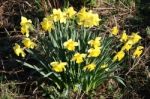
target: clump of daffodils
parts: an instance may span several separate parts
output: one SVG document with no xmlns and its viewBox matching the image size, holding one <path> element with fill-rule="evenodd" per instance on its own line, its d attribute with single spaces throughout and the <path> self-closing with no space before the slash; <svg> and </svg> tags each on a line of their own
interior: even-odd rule
<svg viewBox="0 0 150 99">
<path fill-rule="evenodd" d="M 90 10 L 83 8 L 79 11 L 75 11 L 73 7 L 69 7 L 63 11 L 60 9 L 53 9 L 51 14 L 45 17 L 40 24 L 40 33 L 36 35 L 38 36 L 35 42 L 30 32 L 36 29 L 32 24 L 31 20 L 25 17 L 21 17 L 21 32 L 24 36 L 22 40 L 18 45 L 17 42 L 13 48 L 16 55 L 25 58 L 27 52 L 38 62 L 32 66 L 32 65 L 23 64 L 39 72 L 42 76 L 51 78 L 53 83 L 59 88 L 67 88 L 71 87 L 70 89 L 75 87 L 76 85 L 80 85 L 82 89 L 87 93 L 91 90 L 93 90 L 100 85 L 103 80 L 107 79 L 110 74 L 117 66 L 116 64 L 118 64 L 124 60 L 126 55 L 129 51 L 133 52 L 132 59 L 139 58 L 143 52 L 144 48 L 143 46 L 137 46 L 138 42 L 143 38 L 137 33 L 132 33 L 131 35 L 127 35 L 126 31 L 120 32 L 118 26 L 114 26 L 111 30 L 111 36 L 102 37 L 104 36 L 102 34 L 98 34 L 91 30 L 92 27 L 97 27 L 101 20 L 97 14 Z M 115 48 L 115 53 L 113 48 L 117 46 L 112 42 L 119 38 L 119 45 L 118 43 L 119 48 Z"/>
<path fill-rule="evenodd" d="M 124 44 L 123 45 L 120 51 L 117 52 L 113 59 L 113 61 L 120 61 L 125 57 L 125 53 L 132 49 L 135 45 L 136 44 L 143 38 L 139 35 L 137 34 L 139 33 L 134 33 L 134 31 L 131 35 L 127 35 L 125 31 L 123 31 L 120 37 L 120 41 Z M 139 58 L 143 51 L 144 47 L 142 46 L 137 46 L 136 50 L 134 51 L 132 57 L 135 58 Z M 119 32 L 119 30 L 117 26 L 116 26 L 112 28 L 111 34 L 115 36 L 117 36 L 117 35 Z"/>
<path fill-rule="evenodd" d="M 30 34 L 29 35 L 30 31 L 33 31 L 33 27 L 32 22 L 29 18 L 28 20 L 27 18 L 22 16 L 21 19 L 20 26 L 21 24 L 21 32 L 24 36 L 23 41 L 22 39 L 22 43 L 23 47 L 20 47 L 22 46 L 17 43 L 15 43 L 15 46 L 13 48 L 14 51 L 17 56 L 21 56 L 20 55 L 23 57 L 27 56 L 26 55 L 25 51 L 23 50 L 28 49 L 32 49 L 36 47 L 36 43 L 35 43 L 29 38 Z"/>
<path fill-rule="evenodd" d="M 22 41 L 22 43 L 24 47 L 20 48 L 22 47 L 17 43 L 15 43 L 15 46 L 13 48 L 14 51 L 17 56 L 21 56 L 20 55 L 23 57 L 27 56 L 26 55 L 24 49 L 32 49 L 36 47 L 36 43 L 35 43 L 29 38 L 24 38 Z"/>
</svg>

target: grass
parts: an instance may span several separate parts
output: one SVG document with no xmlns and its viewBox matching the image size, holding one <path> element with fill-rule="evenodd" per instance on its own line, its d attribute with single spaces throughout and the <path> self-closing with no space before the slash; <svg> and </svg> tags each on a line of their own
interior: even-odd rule
<svg viewBox="0 0 150 99">
<path fill-rule="evenodd" d="M 15 99 L 16 95 L 17 97 L 19 93 L 17 88 L 16 87 L 15 83 L 13 82 L 6 83 L 2 82 L 0 84 L 0 99 Z"/>
</svg>

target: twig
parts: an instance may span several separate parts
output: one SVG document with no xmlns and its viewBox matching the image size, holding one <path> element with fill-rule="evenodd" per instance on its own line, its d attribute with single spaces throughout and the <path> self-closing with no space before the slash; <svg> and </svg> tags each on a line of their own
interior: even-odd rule
<svg viewBox="0 0 150 99">
<path fill-rule="evenodd" d="M 116 8 L 92 8 L 95 10 L 114 10 Z"/>
<path fill-rule="evenodd" d="M 16 74 L 24 71 L 25 70 L 13 71 L 8 71 L 2 70 L 4 71 L 0 71 L 0 73 L 11 74 Z"/>
<path fill-rule="evenodd" d="M 28 82 L 14 82 L 13 84 L 18 85 L 26 84 Z M 13 83 L 5 83 L 5 85 L 10 85 Z"/>
</svg>

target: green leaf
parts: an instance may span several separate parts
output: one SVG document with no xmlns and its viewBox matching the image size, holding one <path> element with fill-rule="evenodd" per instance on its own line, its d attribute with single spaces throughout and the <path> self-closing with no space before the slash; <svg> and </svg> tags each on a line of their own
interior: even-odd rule
<svg viewBox="0 0 150 99">
<path fill-rule="evenodd" d="M 123 85 L 126 86 L 125 83 L 124 83 L 122 78 L 118 76 L 114 76 L 115 81 L 116 80 Z"/>
<path fill-rule="evenodd" d="M 27 63 L 20 60 L 15 60 L 18 62 L 22 64 L 27 67 L 34 69 L 35 69 L 33 65 Z"/>
<path fill-rule="evenodd" d="M 44 77 L 48 77 L 54 72 L 50 72 L 46 74 L 45 73 Z"/>
</svg>

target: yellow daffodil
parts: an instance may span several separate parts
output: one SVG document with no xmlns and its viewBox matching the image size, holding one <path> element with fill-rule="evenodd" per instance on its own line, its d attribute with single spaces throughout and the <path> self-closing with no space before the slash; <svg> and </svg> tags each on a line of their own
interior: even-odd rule
<svg viewBox="0 0 150 99">
<path fill-rule="evenodd" d="M 108 71 L 109 67 L 108 69 L 108 64 L 105 64 L 101 65 L 101 68 L 106 70 L 104 71 Z"/>
<path fill-rule="evenodd" d="M 79 21 L 84 20 L 86 18 L 87 12 L 85 7 L 83 7 L 77 14 L 78 19 L 79 17 Z"/>
<path fill-rule="evenodd" d="M 78 21 L 77 20 L 78 25 L 81 25 L 85 27 L 89 27 L 98 26 L 99 25 L 99 21 L 101 20 L 98 15 L 99 14 L 94 14 L 91 10 L 87 12 L 86 9 L 87 8 L 82 8 L 78 13 L 77 15 Z"/>
<path fill-rule="evenodd" d="M 75 53 L 75 54 L 72 59 L 72 61 L 76 61 L 76 63 L 80 64 L 81 63 L 85 60 L 82 59 L 86 57 L 86 54 Z"/>
<path fill-rule="evenodd" d="M 53 12 L 52 17 L 54 21 L 55 22 L 60 21 L 60 23 L 66 23 L 66 13 L 61 11 L 60 9 L 53 9 Z"/>
<path fill-rule="evenodd" d="M 20 56 L 25 57 L 26 54 L 25 53 L 21 47 L 20 48 L 20 44 L 19 46 L 16 42 L 15 45 L 13 48 L 14 51 L 17 56 L 18 56 L 22 55 Z"/>
<path fill-rule="evenodd" d="M 134 52 L 133 54 L 133 58 L 137 58 L 140 57 L 141 53 L 142 54 L 144 47 L 142 46 L 138 46 Z"/>
<path fill-rule="evenodd" d="M 121 49 L 121 50 L 125 51 L 129 51 L 132 47 L 133 45 L 133 41 L 132 40 L 128 40 Z"/>
<path fill-rule="evenodd" d="M 22 16 L 21 17 L 21 21 L 20 25 L 22 26 L 28 23 L 32 24 L 32 22 L 29 18 L 29 21 L 26 17 Z"/>
<path fill-rule="evenodd" d="M 67 18 L 72 18 L 76 13 L 76 11 L 72 8 L 74 7 L 70 7 L 65 10 L 65 11 Z"/>
<path fill-rule="evenodd" d="M 102 20 L 100 19 L 98 14 L 94 13 L 96 14 L 93 14 L 93 22 L 94 26 L 98 26 L 100 21 Z"/>
<path fill-rule="evenodd" d="M 95 47 L 100 47 L 101 43 L 100 44 L 101 37 L 96 37 L 95 40 L 91 40 L 87 43 L 91 45 L 91 47 L 97 48 Z"/>
<path fill-rule="evenodd" d="M 37 45 L 35 43 L 30 40 L 30 38 L 24 38 L 22 42 L 26 48 L 30 48 L 32 49 Z"/>
<path fill-rule="evenodd" d="M 56 72 L 62 72 L 66 70 L 65 67 L 67 64 L 67 62 L 51 62 L 50 65 L 52 66 L 52 70 L 54 70 Z"/>
<path fill-rule="evenodd" d="M 131 37 L 130 35 L 130 40 L 134 41 L 133 42 L 133 44 L 134 44 L 138 43 L 141 38 L 142 40 L 142 37 L 136 33 L 132 33 Z"/>
<path fill-rule="evenodd" d="M 87 26 L 85 25 L 85 27 L 93 27 L 93 26 L 98 26 L 99 25 L 99 21 L 102 19 L 99 19 L 99 16 L 98 16 L 99 15 L 94 13 L 91 10 L 88 12 L 88 15 L 89 17 L 87 18 L 87 23 L 86 24 L 87 24 Z M 89 20 L 88 20 L 89 19 Z M 88 22 L 89 21 L 89 22 Z"/>
<path fill-rule="evenodd" d="M 122 42 L 126 42 L 128 40 L 128 36 L 125 31 L 123 31 L 120 41 Z"/>
<path fill-rule="evenodd" d="M 71 51 L 74 51 L 75 50 L 75 46 L 78 46 L 78 42 L 76 42 L 71 39 L 67 40 L 69 41 L 64 42 L 64 44 L 63 44 L 65 48 L 66 48 Z"/>
<path fill-rule="evenodd" d="M 89 64 L 85 66 L 84 66 L 83 70 L 85 71 L 85 70 L 89 71 L 93 71 L 96 67 L 97 66 L 93 63 Z"/>
<path fill-rule="evenodd" d="M 140 38 L 141 40 L 141 35 L 140 37 L 137 33 L 132 33 L 132 35 L 128 37 L 128 40 L 124 45 L 121 50 L 124 50 L 129 51 L 132 47 L 132 46 L 138 42 L 139 42 Z"/>
<path fill-rule="evenodd" d="M 117 26 L 114 26 L 111 31 L 111 35 L 112 34 L 116 36 L 119 32 L 119 30 Z"/>
<path fill-rule="evenodd" d="M 29 33 L 30 31 L 28 30 L 33 30 L 32 22 L 29 18 L 29 21 L 25 16 L 24 18 L 22 15 L 20 24 L 21 26 L 21 33 L 27 37 L 29 37 Z"/>
<path fill-rule="evenodd" d="M 88 57 L 98 57 L 99 56 L 101 52 L 100 47 L 95 47 L 97 48 L 90 48 L 88 51 L 89 54 Z"/>
<path fill-rule="evenodd" d="M 29 32 L 30 26 L 28 25 L 23 25 L 21 28 L 21 33 L 27 37 L 29 37 Z"/>
<path fill-rule="evenodd" d="M 124 58 L 125 54 L 124 51 L 120 50 L 122 51 L 116 52 L 118 53 L 114 56 L 113 61 L 118 61 L 116 60 L 120 61 Z"/>
<path fill-rule="evenodd" d="M 47 18 L 44 18 L 42 22 L 41 23 L 42 29 L 45 31 L 49 31 L 50 32 L 53 27 L 53 22 Z"/>
</svg>

